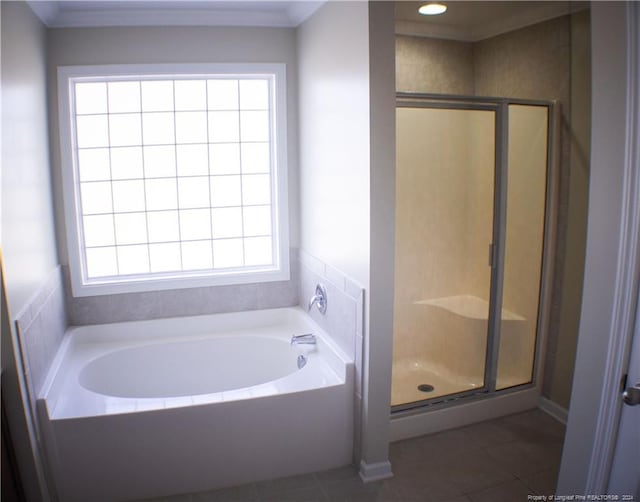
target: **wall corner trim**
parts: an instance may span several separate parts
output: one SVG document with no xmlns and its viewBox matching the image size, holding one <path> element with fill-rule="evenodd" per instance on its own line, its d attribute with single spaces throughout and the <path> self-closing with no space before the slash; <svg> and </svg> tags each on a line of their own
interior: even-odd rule
<svg viewBox="0 0 640 502">
<path fill-rule="evenodd" d="M 364 483 L 368 483 L 394 477 L 391 468 L 391 463 L 388 461 L 372 463 L 370 464 L 363 460 L 360 463 L 359 475 Z"/>
<path fill-rule="evenodd" d="M 547 398 L 540 396 L 538 407 L 543 411 L 549 415 L 563 424 L 566 425 L 568 416 L 568 410 L 551 400 Z"/>
</svg>

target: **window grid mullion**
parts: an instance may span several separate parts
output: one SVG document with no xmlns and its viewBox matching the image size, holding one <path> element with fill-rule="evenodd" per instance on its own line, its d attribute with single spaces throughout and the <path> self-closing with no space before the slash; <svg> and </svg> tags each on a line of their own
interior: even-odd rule
<svg viewBox="0 0 640 502">
<path fill-rule="evenodd" d="M 237 144 L 239 141 L 209 141 L 205 142 L 201 142 L 183 143 L 181 144 L 194 145 L 216 144 L 218 145 L 233 144 Z M 102 146 L 85 146 L 87 147 L 77 148 L 80 150 L 97 150 L 106 148 L 108 147 Z M 138 147 L 143 146 L 142 142 L 139 144 L 132 144 L 121 146 L 113 147 L 115 148 Z M 173 143 L 154 143 L 149 146 L 173 146 Z M 242 142 L 250 144 L 254 143 L 257 144 L 265 143 L 265 141 L 251 140 Z M 140 112 L 148 115 L 154 113 L 168 113 L 166 112 Z M 220 112 L 220 110 L 214 110 L 214 112 Z M 130 114 L 134 112 L 129 112 L 126 114 Z M 230 110 L 233 111 L 238 111 L 236 110 Z M 265 111 L 263 110 L 257 110 L 260 111 Z"/>
<path fill-rule="evenodd" d="M 245 243 L 244 220 L 244 211 L 243 176 L 244 171 L 243 167 L 242 144 L 242 136 L 241 101 L 240 78 L 237 81 L 237 96 L 238 104 L 237 102 L 238 124 L 238 149 L 239 153 L 240 179 L 240 200 L 241 222 L 242 261 L 242 266 L 246 266 L 246 248 Z"/>
<path fill-rule="evenodd" d="M 144 130 L 143 117 L 144 115 L 142 107 L 143 96 L 142 95 L 142 82 L 138 81 L 138 86 L 140 102 L 140 117 L 141 139 L 141 152 L 142 160 L 143 182 L 143 190 L 145 219 L 146 239 L 146 244 L 148 264 L 148 270 L 151 274 L 151 261 L 150 244 L 149 221 L 149 213 L 147 205 L 147 200 L 146 183 L 147 179 L 146 175 L 145 152 Z"/>
<path fill-rule="evenodd" d="M 120 275 L 120 270 L 118 252 L 118 245 L 116 233 L 115 202 L 113 192 L 113 177 L 112 160 L 111 149 L 112 151 L 111 142 L 111 129 L 109 117 L 110 117 L 109 110 L 110 109 L 109 102 L 108 82 L 105 82 L 105 88 L 107 112 L 106 116 L 107 124 L 108 153 L 109 159 L 109 166 L 110 180 L 109 178 L 111 201 L 111 211 L 113 226 L 113 237 L 116 268 L 116 275 Z M 85 244 L 85 260 L 86 258 L 86 241 Z"/>
<path fill-rule="evenodd" d="M 169 212 L 173 212 L 177 209 L 151 209 L 151 210 L 144 211 L 149 214 L 158 213 Z M 257 204 L 245 204 L 244 206 L 245 208 L 256 207 L 271 207 L 270 204 L 259 203 Z M 88 213 L 82 216 L 99 216 L 110 215 L 114 212 L 105 212 L 103 213 Z M 226 206 L 215 206 L 210 209 L 220 209 L 237 208 L 241 207 L 238 205 L 230 205 Z M 120 211 L 116 214 L 136 214 L 142 212 L 139 210 L 131 210 L 127 211 Z M 187 209 L 208 209 L 204 206 L 202 207 L 184 208 Z"/>
<path fill-rule="evenodd" d="M 210 232 L 211 240 L 210 238 L 211 258 L 211 268 L 215 270 L 215 263 L 216 259 L 214 249 L 214 239 L 213 216 L 212 207 L 213 209 L 213 196 L 211 186 L 212 181 L 211 164 L 211 156 L 210 147 L 211 141 L 209 129 L 209 88 L 208 81 L 205 79 L 205 101 L 207 133 L 207 164 L 208 180 L 209 202 L 209 214 Z"/>
<path fill-rule="evenodd" d="M 130 114 L 135 112 L 129 111 L 120 111 L 122 112 L 99 113 L 90 112 L 88 113 L 76 113 L 76 116 L 82 117 L 89 116 L 113 116 Z M 166 113 L 166 111 L 158 110 L 153 110 L 144 112 L 151 115 L 156 114 Z M 265 109 L 259 108 L 245 108 L 244 111 L 265 111 Z M 184 111 L 196 112 L 201 111 L 207 111 L 209 110 L 189 109 L 187 110 L 181 110 Z M 233 109 L 217 109 L 214 111 L 236 111 Z"/>
<path fill-rule="evenodd" d="M 206 242 L 212 239 L 206 239 L 196 238 L 194 239 L 186 239 L 181 242 Z M 102 249 L 114 246 L 110 245 L 106 244 L 104 245 L 100 245 L 88 246 L 87 249 Z M 139 246 L 144 244 L 144 242 L 136 242 L 134 243 L 122 244 L 118 247 L 126 247 Z M 234 240 L 237 238 L 229 237 L 214 238 L 213 240 L 216 241 Z M 175 243 L 175 241 L 169 240 L 167 241 L 159 241 L 153 243 L 155 244 L 168 244 Z M 270 237 L 270 234 L 260 234 L 256 235 L 252 235 L 251 238 L 266 237 Z"/>
<path fill-rule="evenodd" d="M 176 176 L 142 176 L 144 177 L 130 178 L 117 178 L 115 181 L 133 181 L 148 180 L 158 180 L 174 178 Z M 81 183 L 87 184 L 109 182 L 114 180 L 110 178 L 103 179 L 99 179 L 84 181 Z M 236 173 L 223 173 L 219 174 L 209 174 L 214 177 L 233 177 L 239 175 Z M 255 173 L 248 173 L 244 174 L 245 177 L 249 177 L 270 174 L 267 172 L 257 172 Z M 202 174 L 181 175 L 180 178 L 193 178 L 202 177 Z M 159 145 L 149 145 L 154 147 Z M 127 149 L 132 147 L 123 147 Z M 124 148 L 122 147 L 113 147 L 116 148 Z M 140 148 L 144 148 L 141 145 Z"/>
<path fill-rule="evenodd" d="M 181 218 L 181 207 L 179 193 L 179 177 L 178 173 L 177 142 L 177 131 L 176 108 L 175 104 L 176 100 L 175 84 L 175 80 L 172 80 L 173 98 L 173 112 L 174 134 L 174 142 L 173 149 L 174 153 L 175 171 L 176 193 L 178 224 L 178 244 L 180 263 L 180 270 L 184 272 L 184 266 L 182 252 Z"/>
</svg>

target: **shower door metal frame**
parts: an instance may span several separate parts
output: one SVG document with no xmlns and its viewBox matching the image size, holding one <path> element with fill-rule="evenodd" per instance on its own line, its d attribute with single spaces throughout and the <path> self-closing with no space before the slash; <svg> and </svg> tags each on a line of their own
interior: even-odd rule
<svg viewBox="0 0 640 502">
<path fill-rule="evenodd" d="M 443 109 L 482 110 L 495 111 L 495 124 L 493 222 L 490 262 L 491 270 L 487 342 L 483 386 L 478 388 L 398 405 L 390 406 L 394 417 L 421 412 L 427 407 L 446 407 L 458 404 L 460 399 L 479 398 L 489 398 L 539 386 L 541 368 L 540 357 L 546 341 L 546 333 L 549 321 L 553 266 L 553 250 L 555 246 L 555 218 L 557 202 L 557 168 L 556 127 L 559 110 L 558 103 L 551 101 L 490 97 L 398 92 L 396 96 L 396 108 L 420 108 Z M 529 382 L 498 390 L 497 380 L 504 282 L 504 267 L 506 252 L 506 235 L 509 153 L 509 105 L 539 106 L 547 108 L 547 148 L 544 220 L 535 346 L 533 357 L 531 378 Z"/>
</svg>

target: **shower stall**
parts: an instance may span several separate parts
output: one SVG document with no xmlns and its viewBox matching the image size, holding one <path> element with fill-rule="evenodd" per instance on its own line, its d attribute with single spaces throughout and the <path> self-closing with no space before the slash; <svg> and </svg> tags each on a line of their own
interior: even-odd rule
<svg viewBox="0 0 640 502">
<path fill-rule="evenodd" d="M 541 101 L 399 93 L 397 97 L 397 124 L 394 355 L 392 377 L 392 411 L 402 411 L 478 395 L 492 395 L 535 384 L 538 355 L 548 312 L 548 294 L 551 260 L 547 259 L 552 239 L 551 207 L 553 203 L 550 170 L 554 103 Z"/>
</svg>

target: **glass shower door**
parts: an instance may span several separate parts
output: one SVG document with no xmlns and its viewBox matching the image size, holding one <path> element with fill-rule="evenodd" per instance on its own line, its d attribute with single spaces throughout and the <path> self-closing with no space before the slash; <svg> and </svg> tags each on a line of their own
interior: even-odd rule
<svg viewBox="0 0 640 502">
<path fill-rule="evenodd" d="M 494 218 L 494 197 L 496 162 L 495 139 L 497 106 L 471 106 L 424 107 L 412 102 L 397 106 L 396 243 L 394 322 L 394 360 L 392 382 L 392 405 L 397 406 L 450 395 L 477 391 L 485 387 L 492 272 L 491 264 Z"/>
<path fill-rule="evenodd" d="M 547 180 L 549 107 L 545 106 L 508 104 L 508 171 L 507 175 L 505 241 L 502 304 L 502 315 L 500 321 L 496 389 L 499 390 L 532 382 L 538 328 L 545 221 Z"/>
</svg>

